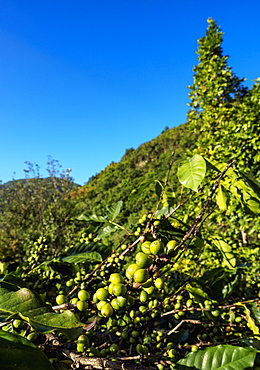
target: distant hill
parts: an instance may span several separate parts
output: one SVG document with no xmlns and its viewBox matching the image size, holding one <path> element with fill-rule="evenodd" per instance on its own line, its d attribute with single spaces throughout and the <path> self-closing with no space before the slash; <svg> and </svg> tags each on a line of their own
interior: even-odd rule
<svg viewBox="0 0 260 370">
<path fill-rule="evenodd" d="M 71 191 L 80 187 L 80 185 L 76 184 L 69 179 L 48 177 L 44 178 L 37 177 L 35 178 L 29 178 L 14 180 L 8 182 L 0 185 L 0 211 L 4 213 L 6 202 L 8 197 L 13 196 L 22 189 L 30 196 L 39 189 L 38 192 L 46 195 L 44 196 L 51 201 L 55 193 L 58 194 L 67 193 Z"/>
<path fill-rule="evenodd" d="M 25 179 L 12 180 L 0 185 L 0 189 L 5 187 L 6 188 L 12 187 L 18 184 L 24 185 L 28 185 L 32 184 L 35 180 L 35 178 L 23 178 Z M 36 178 L 43 182 L 50 183 L 54 180 L 50 177 L 45 177 L 47 178 Z M 81 186 L 77 184 L 72 181 L 69 180 L 69 183 L 70 183 L 72 188 L 74 187 L 76 188 Z M 62 182 L 67 181 L 68 181 L 68 180 L 60 178 L 56 178 L 56 182 L 62 184 Z"/>
</svg>

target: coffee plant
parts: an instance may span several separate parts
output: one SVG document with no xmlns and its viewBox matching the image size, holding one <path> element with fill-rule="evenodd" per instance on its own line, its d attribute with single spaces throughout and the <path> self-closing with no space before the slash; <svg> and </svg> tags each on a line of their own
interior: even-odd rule
<svg viewBox="0 0 260 370">
<path fill-rule="evenodd" d="M 226 212 L 234 197 L 239 200 L 241 212 L 249 212 L 252 218 L 257 217 L 260 209 L 260 184 L 248 175 L 242 174 L 233 162 L 226 164 L 210 163 L 198 154 L 180 164 L 177 174 L 181 187 L 179 195 L 174 194 L 169 187 L 168 180 L 173 175 L 169 172 L 164 183 L 155 182 L 155 208 L 148 211 L 129 229 L 115 222 L 124 204 L 120 201 L 109 207 L 104 215 L 80 215 L 76 220 L 84 225 L 76 243 L 54 256 L 50 253 L 46 239 L 42 237 L 35 241 L 27 256 L 14 267 L 4 257 L 1 262 L 0 301 L 0 355 L 1 369 L 34 369 L 37 362 L 37 370 L 102 368 L 123 369 L 202 369 L 259 369 L 260 334 L 259 277 L 259 245 L 249 245 L 236 235 L 227 240 L 222 239 L 221 227 L 212 224 L 215 212 Z M 194 208 L 190 214 L 185 213 L 191 200 L 200 199 L 206 194 L 201 209 Z M 116 233 L 122 238 L 121 242 L 114 246 L 111 236 Z M 135 198 L 141 190 L 137 189 L 129 197 Z M 228 210 L 231 218 L 233 210 Z"/>
</svg>

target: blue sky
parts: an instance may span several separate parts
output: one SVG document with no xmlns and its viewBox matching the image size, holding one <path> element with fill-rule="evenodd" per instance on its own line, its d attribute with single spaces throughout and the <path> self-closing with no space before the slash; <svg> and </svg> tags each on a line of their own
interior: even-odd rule
<svg viewBox="0 0 260 370">
<path fill-rule="evenodd" d="M 3 182 L 24 177 L 25 160 L 39 165 L 42 176 L 46 176 L 46 164 L 49 155 L 58 160 L 64 169 L 72 168 L 71 175 L 77 184 L 83 184 L 113 161 L 118 162 L 128 148 L 135 148 L 159 135 L 166 126 L 170 128 L 185 123 L 188 106 L 188 85 L 192 83 L 192 68 L 197 62 L 196 56 L 197 40 L 205 34 L 208 16 L 215 19 L 224 31 L 224 53 L 230 56 L 229 63 L 238 77 L 247 79 L 246 84 L 251 87 L 252 80 L 260 77 L 260 29 L 259 24 L 260 0 L 241 1 L 177 0 L 82 0 L 68 1 L 0 0 L 0 178 Z"/>
</svg>

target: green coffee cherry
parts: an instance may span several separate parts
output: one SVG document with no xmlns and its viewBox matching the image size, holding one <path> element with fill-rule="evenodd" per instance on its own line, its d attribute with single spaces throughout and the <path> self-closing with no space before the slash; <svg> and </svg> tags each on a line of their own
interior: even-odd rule
<svg viewBox="0 0 260 370">
<path fill-rule="evenodd" d="M 108 303 L 107 303 L 103 305 L 101 309 L 101 312 L 102 316 L 108 317 L 112 316 L 113 312 L 113 307 Z"/>
<path fill-rule="evenodd" d="M 27 339 L 30 341 L 32 341 L 36 340 L 38 335 L 37 334 L 36 332 L 32 332 L 27 335 Z"/>
<path fill-rule="evenodd" d="M 111 344 L 110 348 L 109 348 L 111 353 L 117 353 L 119 350 L 119 348 L 117 344 L 113 343 L 114 344 Z"/>
<path fill-rule="evenodd" d="M 88 307 L 88 303 L 85 301 L 83 301 L 79 300 L 76 305 L 78 310 L 81 311 L 86 311 Z"/>
<path fill-rule="evenodd" d="M 150 246 L 150 250 L 152 254 L 157 255 L 162 254 L 164 251 L 164 245 L 161 240 L 156 240 L 152 242 Z"/>
<path fill-rule="evenodd" d="M 78 293 L 78 297 L 80 301 L 86 301 L 90 300 L 91 297 L 90 296 L 89 292 L 88 292 L 85 290 L 80 290 Z"/>
<path fill-rule="evenodd" d="M 22 320 L 16 319 L 13 321 L 13 327 L 15 328 L 19 328 L 22 324 L 23 323 Z"/>
<path fill-rule="evenodd" d="M 144 253 L 141 252 L 137 254 L 136 259 L 136 263 L 138 267 L 138 268 L 142 269 L 143 268 L 147 268 L 151 266 L 153 262 L 153 259 L 148 255 Z"/>
<path fill-rule="evenodd" d="M 57 296 L 56 298 L 56 302 L 59 306 L 60 305 L 67 303 L 68 301 L 66 296 L 62 294 L 61 294 Z"/>
<path fill-rule="evenodd" d="M 96 292 L 95 294 L 96 298 L 100 300 L 101 301 L 106 301 L 106 298 L 107 300 L 109 294 L 108 290 L 107 290 L 104 288 L 99 288 Z"/>
<path fill-rule="evenodd" d="M 146 282 L 149 278 L 149 274 L 147 270 L 145 269 L 138 269 L 134 272 L 133 279 L 134 277 L 134 282 L 138 283 L 142 283 Z"/>
<path fill-rule="evenodd" d="M 139 268 L 137 264 L 132 264 L 128 266 L 126 270 L 126 274 L 127 278 L 132 279 L 135 272 Z"/>
<path fill-rule="evenodd" d="M 140 294 L 139 298 L 141 302 L 146 302 L 148 298 L 148 293 L 146 291 L 142 290 L 140 293 Z"/>
<path fill-rule="evenodd" d="M 126 294 L 127 290 L 126 286 L 124 284 L 120 283 L 115 285 L 114 285 L 112 289 L 112 294 L 116 295 L 117 296 L 124 296 Z"/>
<path fill-rule="evenodd" d="M 157 278 L 154 282 L 155 287 L 158 289 L 162 289 L 164 285 L 164 282 L 163 278 L 159 278 L 161 277 Z"/>
<path fill-rule="evenodd" d="M 89 346 L 89 338 L 85 335 L 83 334 L 78 337 L 77 344 L 77 351 L 80 352 L 84 352 Z"/>
<path fill-rule="evenodd" d="M 122 275 L 118 273 L 112 273 L 110 276 L 109 280 L 112 284 L 116 284 L 123 283 L 124 281 L 124 279 Z"/>
</svg>

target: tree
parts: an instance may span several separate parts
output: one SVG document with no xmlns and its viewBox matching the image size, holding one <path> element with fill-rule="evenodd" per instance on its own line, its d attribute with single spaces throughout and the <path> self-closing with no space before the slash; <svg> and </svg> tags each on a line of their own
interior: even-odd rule
<svg viewBox="0 0 260 370">
<path fill-rule="evenodd" d="M 242 84 L 245 79 L 239 79 L 228 65 L 228 56 L 223 54 L 222 46 L 223 38 L 223 33 L 220 28 L 214 20 L 208 18 L 208 28 L 205 36 L 198 40 L 198 65 L 194 67 L 194 79 L 193 84 L 189 86 L 190 92 L 189 96 L 191 100 L 191 109 L 188 114 L 189 127 L 193 130 L 200 133 L 198 144 L 198 148 L 199 152 L 209 157 L 226 162 L 232 159 L 236 159 L 238 163 L 244 167 L 248 167 L 255 175 L 258 171 L 256 165 L 258 158 L 259 147 L 256 143 L 260 133 L 259 126 L 259 80 L 251 91 Z"/>
<path fill-rule="evenodd" d="M 251 173 L 255 178 L 259 178 L 259 154 L 260 146 L 259 142 L 260 128 L 259 122 L 260 114 L 260 79 L 256 80 L 251 90 L 243 86 L 244 79 L 239 79 L 228 64 L 228 56 L 223 54 L 222 46 L 223 38 L 223 32 L 214 20 L 208 18 L 208 27 L 205 36 L 198 40 L 198 65 L 194 67 L 194 83 L 189 87 L 190 91 L 189 96 L 191 100 L 191 109 L 188 113 L 188 125 L 198 136 L 196 152 L 202 154 L 212 162 L 217 161 L 225 163 L 235 159 L 239 169 L 246 173 Z M 241 190 L 231 182 L 222 185 L 224 189 L 220 188 L 217 194 L 217 201 L 220 208 L 220 214 L 215 214 L 212 219 L 212 225 L 217 225 L 218 230 L 229 230 L 229 235 L 233 240 L 236 233 L 243 243 L 248 243 L 249 235 L 245 236 L 245 230 L 256 230 L 260 227 L 257 220 L 249 209 L 243 218 L 241 214 Z M 226 188 L 232 191 L 235 197 L 226 199 Z M 247 204 L 255 201 L 252 197 L 248 196 Z M 228 202 L 230 207 L 225 207 Z M 218 220 L 221 220 L 221 227 Z"/>
<path fill-rule="evenodd" d="M 68 172 L 60 171 L 60 166 L 58 161 L 49 158 L 47 170 L 50 177 L 44 178 L 40 177 L 39 167 L 27 162 L 27 169 L 25 169 L 26 179 L 13 181 L 2 186 L 0 193 L 0 255 L 4 255 L 8 254 L 13 255 L 17 258 L 24 255 L 25 251 L 29 249 L 32 243 L 40 237 L 47 238 L 49 246 L 54 253 L 59 249 L 64 249 L 71 241 L 72 230 L 75 229 L 74 224 L 71 220 L 75 211 L 75 202 L 67 198 L 68 193 L 73 189 L 78 186 L 73 182 Z"/>
</svg>

